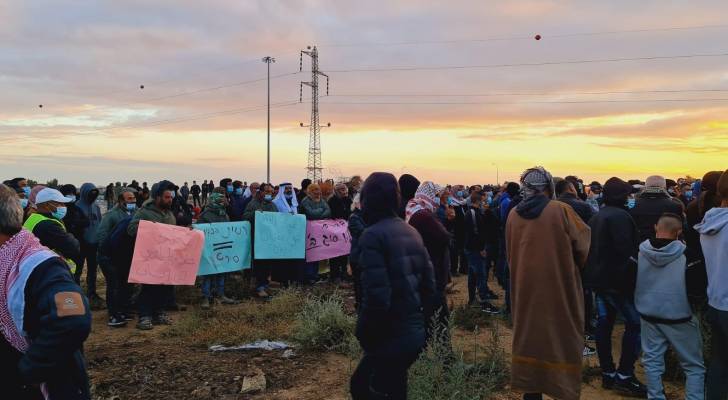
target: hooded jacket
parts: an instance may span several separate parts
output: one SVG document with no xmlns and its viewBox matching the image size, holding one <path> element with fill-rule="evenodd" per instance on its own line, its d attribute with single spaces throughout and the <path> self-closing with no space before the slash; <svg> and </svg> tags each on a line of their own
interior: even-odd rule
<svg viewBox="0 0 728 400">
<path fill-rule="evenodd" d="M 95 199 L 91 200 L 90 195 L 93 190 L 99 191 L 93 183 L 85 183 L 81 186 L 80 193 L 80 199 L 76 201 L 75 205 L 79 208 L 84 216 L 88 219 L 89 223 L 83 234 L 83 239 L 86 243 L 93 244 L 98 243 L 97 231 L 101 221 L 101 212 L 99 206 L 95 203 Z"/>
<path fill-rule="evenodd" d="M 652 323 L 681 323 L 689 321 L 692 317 L 692 313 L 688 299 L 686 284 L 686 258 L 684 254 L 686 247 L 682 242 L 675 240 L 663 245 L 658 238 L 657 240 L 646 240 L 639 246 L 638 269 L 635 292 L 635 305 L 642 318 Z"/>
<path fill-rule="evenodd" d="M 646 192 L 641 194 L 637 200 L 634 208 L 629 211 L 637 225 L 640 236 L 640 242 L 655 237 L 655 225 L 663 213 L 671 213 L 679 216 L 683 216 L 683 208 L 681 204 L 670 199 L 668 193 L 658 193 Z"/>
<path fill-rule="evenodd" d="M 708 301 L 710 306 L 721 311 L 728 311 L 728 277 L 728 253 L 725 248 L 728 248 L 728 208 L 713 208 L 706 213 L 702 222 L 693 227 L 700 235 L 700 240 L 705 261 L 708 279 Z"/>
</svg>

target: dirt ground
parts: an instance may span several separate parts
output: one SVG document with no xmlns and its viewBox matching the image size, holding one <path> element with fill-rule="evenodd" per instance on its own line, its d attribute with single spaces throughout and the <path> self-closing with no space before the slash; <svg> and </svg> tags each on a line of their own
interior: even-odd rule
<svg viewBox="0 0 728 400">
<path fill-rule="evenodd" d="M 296 355 L 289 359 L 283 357 L 283 351 L 211 352 L 206 348 L 182 342 L 179 338 L 164 334 L 171 328 L 162 326 L 145 332 L 135 329 L 133 321 L 126 328 L 113 329 L 106 326 L 106 312 L 98 311 L 94 313 L 93 331 L 85 347 L 94 400 L 159 399 L 228 399 L 293 400 L 348 399 L 348 380 L 357 362 L 335 353 L 316 353 L 296 351 Z M 467 360 L 473 357 L 478 348 L 472 344 L 476 341 L 484 349 L 490 338 L 485 330 L 479 334 L 455 328 L 453 341 L 456 348 L 462 350 Z M 254 374 L 258 369 L 266 375 L 267 387 L 265 391 L 255 394 L 240 394 L 244 376 Z M 601 389 L 599 377 L 595 377 L 591 383 L 583 385 L 582 399 L 620 399 L 618 395 Z M 454 278 L 454 290 L 449 299 L 451 306 L 456 307 L 467 302 L 467 280 L 464 276 Z M 509 354 L 512 338 L 507 322 L 500 317 L 492 317 L 503 349 Z M 680 387 L 667 384 L 668 399 L 678 399 L 682 393 Z M 496 395 L 497 399 L 519 399 L 520 395 L 507 390 Z M 584 360 L 586 365 L 598 367 L 596 356 Z M 620 338 L 615 338 L 615 353 L 619 348 Z M 172 319 L 179 319 L 181 313 L 171 313 Z M 498 287 L 493 281 L 491 288 Z M 641 367 L 637 368 L 641 378 Z M 269 340 L 280 339 L 271 336 Z"/>
</svg>

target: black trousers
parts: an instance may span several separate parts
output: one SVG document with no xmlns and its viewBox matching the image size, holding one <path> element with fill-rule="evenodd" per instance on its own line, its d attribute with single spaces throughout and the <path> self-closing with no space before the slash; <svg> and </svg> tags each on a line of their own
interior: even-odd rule
<svg viewBox="0 0 728 400">
<path fill-rule="evenodd" d="M 336 257 L 329 260 L 330 272 L 330 278 L 333 279 L 341 278 L 345 278 L 347 274 L 347 266 L 349 262 L 349 258 L 347 254 L 343 256 Z"/>
<path fill-rule="evenodd" d="M 119 266 L 113 264 L 111 260 L 103 255 L 98 255 L 99 265 L 106 280 L 107 289 L 106 292 L 106 303 L 109 316 L 113 316 L 122 313 L 128 312 L 131 293 L 131 287 L 128 282 L 128 278 L 130 270 L 130 265 Z"/>
<path fill-rule="evenodd" d="M 451 273 L 454 275 L 458 273 L 464 274 L 468 274 L 468 262 L 464 252 L 464 244 L 462 240 L 461 241 L 453 240 L 450 247 L 450 257 Z"/>
<path fill-rule="evenodd" d="M 193 206 L 201 206 L 202 204 L 200 200 L 200 198 L 199 194 L 195 195 L 194 194 L 192 195 L 193 201 Z"/>
<path fill-rule="evenodd" d="M 385 355 L 373 355 L 365 353 L 353 375 L 350 382 L 350 391 L 353 400 L 407 400 L 407 373 L 409 368 L 418 357 L 419 352 L 414 352 Z"/>
<path fill-rule="evenodd" d="M 137 303 L 139 310 L 139 317 L 153 317 L 163 313 L 165 305 L 174 294 L 174 286 L 164 285 L 153 285 L 141 284 L 141 291 L 137 299 Z"/>
<path fill-rule="evenodd" d="M 97 270 L 98 266 L 97 259 L 97 244 L 90 244 L 83 240 L 80 240 L 80 256 L 74 261 L 76 264 L 76 270 L 74 277 L 76 283 L 80 285 L 80 281 L 85 262 L 87 269 L 87 275 L 86 279 L 87 285 L 87 294 L 89 297 L 96 294 L 96 290 Z"/>
</svg>

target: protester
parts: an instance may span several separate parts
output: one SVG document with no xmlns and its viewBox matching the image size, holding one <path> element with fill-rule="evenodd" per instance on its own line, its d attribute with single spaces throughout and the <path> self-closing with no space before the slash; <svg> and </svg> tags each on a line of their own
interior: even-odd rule
<svg viewBox="0 0 728 400">
<path fill-rule="evenodd" d="M 193 204 L 194 207 L 201 207 L 202 205 L 200 197 L 200 195 L 202 191 L 201 187 L 193 179 L 193 184 L 190 189 L 190 192 L 192 196 Z M 205 192 L 207 191 L 207 182 L 206 180 L 203 184 L 205 188 Z M 205 193 L 205 198 L 206 200 L 207 194 L 207 193 Z"/>
<path fill-rule="evenodd" d="M 114 188 L 113 183 L 108 183 L 110 184 L 106 186 L 104 194 L 104 200 L 106 201 L 107 207 L 107 211 L 112 209 L 113 208 L 116 197 L 114 197 Z"/>
<path fill-rule="evenodd" d="M 340 183 L 335 185 L 334 195 L 328 200 L 328 204 L 331 211 L 331 219 L 339 219 L 348 220 L 351 213 L 351 209 L 352 201 L 349 195 L 347 184 Z M 349 255 L 342 255 L 344 256 L 335 257 L 329 260 L 330 272 L 330 279 L 334 284 L 338 284 L 347 277 L 347 266 L 349 263 Z"/>
<path fill-rule="evenodd" d="M 85 230 L 89 225 L 89 220 L 79 207 L 75 203 L 77 199 L 77 191 L 75 185 L 67 184 L 62 186 L 58 189 L 63 196 L 74 200 L 66 205 L 67 209 L 66 214 L 62 220 L 67 231 L 73 235 L 79 242 L 83 241 L 83 238 Z"/>
<path fill-rule="evenodd" d="M 586 225 L 595 213 L 589 205 L 578 197 L 577 191 L 571 181 L 565 179 L 560 181 L 555 184 L 555 188 L 557 200 L 567 204 L 576 212 Z"/>
<path fill-rule="evenodd" d="M 282 287 L 288 287 L 297 280 L 299 275 L 298 271 L 305 269 L 305 259 L 296 260 L 294 259 L 289 259 L 285 260 L 276 260 L 272 262 L 272 269 L 271 276 L 274 281 L 281 283 Z M 293 215 L 298 214 L 298 209 L 299 205 L 292 183 L 283 183 L 279 185 L 279 189 L 273 202 L 277 208 L 278 212 Z"/>
<path fill-rule="evenodd" d="M 687 209 L 688 205 L 692 200 L 693 198 L 693 194 L 691 185 L 687 182 L 685 182 L 680 185 L 679 193 L 680 193 L 678 197 L 681 201 L 682 202 L 684 207 Z"/>
<path fill-rule="evenodd" d="M 484 206 L 483 201 L 484 191 L 476 189 L 471 192 L 469 205 L 465 213 L 465 239 L 464 250 L 468 263 L 468 294 L 469 304 L 476 305 L 476 287 L 478 304 L 483 312 L 490 314 L 499 314 L 500 310 L 488 301 L 499 298 L 488 286 L 488 273 L 490 265 L 485 261 L 491 259 L 493 254 L 498 252 L 498 221 L 492 211 Z"/>
<path fill-rule="evenodd" d="M 73 260 L 78 259 L 80 252 L 80 246 L 79 242 L 73 235 L 66 231 L 65 226 L 62 221 L 67 209 L 67 204 L 74 200 L 64 197 L 58 190 L 49 188 L 44 188 L 35 196 L 35 202 L 36 212 L 29 216 L 22 227 L 31 232 L 39 239 L 41 244 L 52 250 L 65 259 L 70 268 L 71 272 L 75 272 L 76 266 Z"/>
<path fill-rule="evenodd" d="M 297 199 L 300 204 L 305 197 L 306 197 L 307 193 L 308 186 L 312 183 L 311 179 L 306 178 L 301 181 L 301 188 L 300 190 L 297 194 Z"/>
<path fill-rule="evenodd" d="M 420 181 L 415 177 L 409 174 L 405 174 L 399 177 L 398 184 L 400 189 L 401 195 L 401 203 L 398 214 L 400 218 L 405 219 L 405 210 L 408 203 L 414 196 L 416 191 L 420 185 Z"/>
<path fill-rule="evenodd" d="M 637 198 L 635 206 L 629 211 L 638 227 L 640 235 L 640 243 L 655 237 L 655 232 L 654 227 L 662 214 L 666 213 L 670 213 L 683 216 L 683 208 L 679 201 L 673 201 L 670 196 L 666 191 L 666 179 L 660 176 L 651 176 L 646 179 L 644 188 Z"/>
<path fill-rule="evenodd" d="M 583 295 L 581 272 L 589 251 L 590 229 L 569 206 L 561 202 L 551 200 L 554 194 L 552 175 L 540 166 L 525 170 L 520 179 L 524 195 L 523 199 L 509 215 L 506 228 L 506 244 L 512 284 L 513 342 L 511 383 L 513 389 L 524 392 L 524 399 L 540 399 L 542 393 L 558 399 L 578 399 L 581 391 L 584 314 Z"/>
<path fill-rule="evenodd" d="M 0 332 L 0 369 L 3 373 L 2 397 L 8 399 L 50 399 L 89 400 L 91 396 L 82 347 L 91 330 L 91 316 L 87 301 L 68 270 L 68 265 L 56 254 L 44 247 L 36 237 L 27 230 L 23 229 L 23 213 L 16 192 L 5 185 L 0 185 Z"/>
<path fill-rule="evenodd" d="M 307 186 L 307 196 L 300 202 L 299 213 L 304 214 L 307 220 L 319 220 L 331 218 L 331 210 L 328 204 L 322 197 L 322 191 L 318 184 L 313 183 Z M 319 262 L 307 262 L 304 270 L 302 271 L 303 275 L 301 279 L 302 283 L 313 284 L 318 281 Z"/>
<path fill-rule="evenodd" d="M 717 181 L 715 195 L 721 199 L 719 206 L 712 208 L 706 212 L 702 222 L 695 226 L 695 230 L 699 233 L 707 272 L 708 318 L 711 329 L 711 360 L 707 375 L 706 400 L 728 399 L 728 284 L 728 268 L 728 254 L 726 250 L 728 246 L 728 170 L 726 170 Z M 708 202 L 713 199 L 704 199 Z"/>
<path fill-rule="evenodd" d="M 467 208 L 466 203 L 466 191 L 464 185 L 454 185 L 451 191 L 452 195 L 450 204 L 455 216 L 450 225 L 450 230 L 454 240 L 451 241 L 450 254 L 451 275 L 456 276 L 462 273 L 467 274 L 468 270 L 468 262 L 464 252 L 465 242 L 465 213 Z"/>
<path fill-rule="evenodd" d="M 276 206 L 273 202 L 273 188 L 269 183 L 264 183 L 256 193 L 255 198 L 250 202 L 246 208 L 243 218 L 251 223 L 251 226 L 254 228 L 255 221 L 255 212 L 279 212 Z M 254 259 L 253 266 L 253 271 L 256 278 L 256 293 L 258 297 L 263 298 L 269 297 L 267 291 L 269 287 L 269 282 L 268 278 L 271 272 L 271 261 Z M 253 228 L 251 231 L 254 232 Z"/>
<path fill-rule="evenodd" d="M 136 205 L 135 190 L 131 188 L 124 188 L 117 200 L 116 206 L 110 209 L 103 217 L 97 231 L 98 252 L 97 259 L 106 281 L 106 304 L 108 315 L 108 320 L 107 325 L 111 327 L 121 327 L 127 324 L 126 316 L 123 312 L 123 304 L 120 299 L 120 294 L 123 290 L 120 286 L 125 285 L 128 279 L 128 273 L 122 274 L 113 266 L 109 249 L 105 245 L 108 238 L 118 224 L 127 219 L 131 218 L 136 210 Z"/>
<path fill-rule="evenodd" d="M 356 175 L 351 178 L 347 186 L 348 186 L 349 196 L 353 199 L 356 195 L 360 193 L 363 180 L 362 180 L 361 176 Z"/>
<path fill-rule="evenodd" d="M 642 397 L 646 396 L 646 388 L 634 375 L 634 364 L 639 357 L 640 347 L 640 319 L 634 304 L 634 287 L 636 276 L 636 268 L 635 264 L 639 242 L 639 235 L 635 222 L 627 210 L 625 205 L 633 187 L 617 177 L 608 179 L 603 188 L 604 206 L 590 221 L 591 233 L 591 246 L 584 276 L 585 285 L 595 292 L 598 319 L 596 335 L 596 341 L 602 374 L 602 386 L 607 389 L 615 389 L 626 394 Z M 612 333 L 618 311 L 625 318 L 625 329 L 622 340 L 622 351 L 619 368 L 615 368 L 612 356 Z"/>
<path fill-rule="evenodd" d="M 176 225 L 176 218 L 171 210 L 174 191 L 176 187 L 171 181 L 163 180 L 156 184 L 151 191 L 152 201 L 145 203 L 143 207 L 136 212 L 128 226 L 127 233 L 133 237 L 137 236 L 140 221 L 144 220 L 163 224 Z M 173 297 L 174 287 L 167 285 L 158 285 L 142 284 L 140 293 L 137 300 L 139 311 L 139 321 L 136 327 L 141 330 L 150 330 L 155 325 L 170 325 L 172 321 L 164 310 L 165 303 Z"/>
<path fill-rule="evenodd" d="M 261 185 L 260 184 L 256 182 L 252 182 L 248 188 L 243 192 L 244 200 L 242 206 L 244 210 L 247 209 L 248 204 L 255 198 L 256 198 Z"/>
<path fill-rule="evenodd" d="M 355 298 L 355 309 L 358 309 L 359 305 L 361 302 L 361 270 L 359 266 L 359 257 L 360 253 L 359 248 L 359 240 L 366 227 L 362 215 L 360 197 L 360 192 L 352 199 L 352 212 L 348 220 L 348 229 L 352 238 L 350 254 L 350 262 L 352 273 L 352 278 L 354 286 Z"/>
<path fill-rule="evenodd" d="M 682 217 L 674 214 L 665 214 L 659 219 L 655 228 L 657 237 L 644 241 L 639 247 L 638 270 L 635 292 L 635 306 L 641 317 L 641 340 L 643 355 L 643 362 L 647 379 L 648 399 L 665 399 L 662 377 L 665 367 L 665 354 L 669 345 L 673 348 L 686 375 L 685 398 L 697 400 L 704 399 L 705 370 L 702 353 L 702 340 L 698 321 L 692 314 L 687 294 L 685 246 L 679 239 L 683 223 Z"/>
<path fill-rule="evenodd" d="M 213 301 L 213 296 L 211 290 L 214 283 L 217 299 L 222 304 L 237 304 L 236 300 L 230 298 L 225 295 L 225 273 L 205 275 L 201 277 L 201 286 L 203 298 L 200 307 L 204 310 L 209 309 Z M 205 224 L 226 222 L 230 221 L 226 211 L 227 204 L 227 200 L 224 194 L 214 192 L 209 195 L 208 202 L 205 208 L 197 222 L 199 224 Z"/>
<path fill-rule="evenodd" d="M 101 220 L 101 212 L 99 207 L 96 203 L 99 193 L 95 185 L 91 183 L 85 183 L 81 186 L 80 193 L 80 197 L 75 203 L 83 215 L 88 221 L 88 226 L 83 229 L 83 236 L 79 239 L 81 252 L 79 256 L 75 261 L 77 268 L 75 272 L 75 279 L 79 284 L 85 264 L 86 268 L 87 297 L 93 308 L 102 308 L 105 302 L 96 292 L 97 269 L 98 265 L 97 260 L 97 230 Z"/>
<path fill-rule="evenodd" d="M 447 302 L 445 290 L 449 279 L 450 262 L 449 249 L 451 236 L 437 217 L 435 213 L 440 204 L 439 195 L 446 190 L 432 182 L 426 181 L 421 184 L 414 196 L 408 203 L 406 209 L 406 222 L 417 230 L 421 237 L 433 266 L 435 281 L 435 293 L 433 307 L 433 311 L 436 315 L 437 321 L 427 321 L 427 339 L 431 336 L 436 329 L 447 331 L 450 314 Z"/>
<path fill-rule="evenodd" d="M 425 344 L 425 319 L 432 308 L 435 285 L 432 263 L 420 236 L 416 230 L 397 217 L 401 199 L 399 188 L 394 176 L 387 173 L 372 173 L 364 183 L 361 194 L 363 218 L 368 226 L 359 239 L 360 252 L 358 264 L 361 270 L 362 299 L 358 312 L 356 334 L 364 354 L 351 379 L 351 395 L 354 400 L 381 399 L 405 400 L 407 396 L 407 371 L 417 358 Z"/>
<path fill-rule="evenodd" d="M 242 181 L 236 180 L 232 182 L 233 188 L 233 192 L 229 194 L 228 203 L 228 213 L 230 221 L 242 221 L 245 209 L 249 203 L 244 196 L 244 191 L 242 187 Z"/>
</svg>

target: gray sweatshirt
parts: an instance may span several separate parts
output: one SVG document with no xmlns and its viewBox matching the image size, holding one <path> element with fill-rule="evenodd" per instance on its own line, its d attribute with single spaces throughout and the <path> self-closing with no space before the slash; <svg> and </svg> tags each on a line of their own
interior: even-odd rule
<svg viewBox="0 0 728 400">
<path fill-rule="evenodd" d="M 700 234 L 700 240 L 705 260 L 708 279 L 708 297 L 709 305 L 714 308 L 723 311 L 728 311 L 728 208 L 713 208 L 706 213 L 702 222 L 698 224 L 693 228 Z"/>
<path fill-rule="evenodd" d="M 689 321 L 692 317 L 692 312 L 688 300 L 686 284 L 686 259 L 684 252 L 686 248 L 685 244 L 677 240 L 671 242 L 663 247 L 658 248 L 653 245 L 650 240 L 646 240 L 639 247 L 638 270 L 635 294 L 635 303 L 637 310 L 644 319 L 656 323 L 677 323 Z"/>
</svg>

